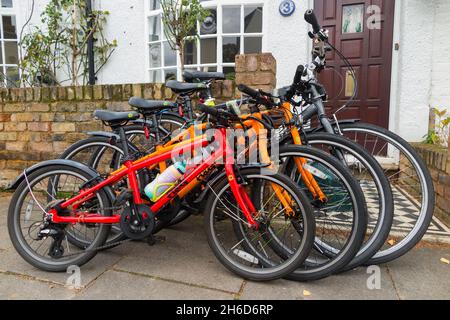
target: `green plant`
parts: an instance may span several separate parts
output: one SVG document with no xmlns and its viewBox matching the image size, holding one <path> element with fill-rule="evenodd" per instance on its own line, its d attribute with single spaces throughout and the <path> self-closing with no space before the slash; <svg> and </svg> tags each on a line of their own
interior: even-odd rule
<svg viewBox="0 0 450 320">
<path fill-rule="evenodd" d="M 70 81 L 72 85 L 86 84 L 89 71 L 87 53 L 88 41 L 91 35 L 94 39 L 94 47 L 96 74 L 102 69 L 109 59 L 117 46 L 117 40 L 108 41 L 103 34 L 104 27 L 107 21 L 108 11 L 92 10 L 90 15 L 86 15 L 86 2 L 82 0 L 50 0 L 41 15 L 41 26 L 33 26 L 30 31 L 20 40 L 21 56 L 20 67 L 22 71 L 22 84 L 31 86 L 58 85 Z"/>
<path fill-rule="evenodd" d="M 185 46 L 186 42 L 198 37 L 197 26 L 197 21 L 202 21 L 209 15 L 209 10 L 206 9 L 201 5 L 199 0 L 161 0 L 162 18 L 162 22 L 164 26 L 164 31 L 171 49 L 177 51 L 181 62 L 181 69 L 183 72 L 185 60 L 184 58 L 185 52 Z"/>
<path fill-rule="evenodd" d="M 430 129 L 428 133 L 423 137 L 425 138 L 424 143 L 429 144 L 437 145 L 441 144 L 443 145 L 447 143 L 449 136 L 450 116 L 446 116 L 447 114 L 447 109 L 441 110 L 434 108 L 433 111 L 436 118 L 436 122 L 432 129 Z"/>
</svg>

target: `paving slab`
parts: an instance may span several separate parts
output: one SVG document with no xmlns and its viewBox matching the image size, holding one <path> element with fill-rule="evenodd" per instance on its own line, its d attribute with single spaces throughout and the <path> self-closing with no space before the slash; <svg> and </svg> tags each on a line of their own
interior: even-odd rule
<svg viewBox="0 0 450 320">
<path fill-rule="evenodd" d="M 368 274 L 366 268 L 359 268 L 346 273 L 329 277 L 328 278 L 312 282 L 298 282 L 282 280 L 269 283 L 257 283 L 249 282 L 245 284 L 241 299 L 245 300 L 260 299 L 264 300 L 269 299 L 286 299 L 290 300 L 294 299 L 305 300 L 345 300 L 349 299 L 358 300 L 382 300 L 380 299 L 393 300 L 398 299 L 394 286 L 386 268 L 380 268 L 381 281 L 379 290 L 369 290 L 367 284 L 368 279 L 371 274 Z"/>
<path fill-rule="evenodd" d="M 450 250 L 448 247 L 443 249 L 434 249 L 426 248 L 414 249 L 404 256 L 387 264 L 389 271 L 396 286 L 400 299 L 416 300 L 417 299 L 433 299 L 431 300 L 441 299 L 450 300 L 450 265 L 440 261 L 442 257 L 450 261 Z"/>
<path fill-rule="evenodd" d="M 163 230 L 159 235 L 164 236 L 166 240 L 151 247 L 144 243 L 134 242 L 125 244 L 126 248 L 118 248 L 118 250 L 125 250 L 129 247 L 127 256 L 118 263 L 115 268 L 121 270 L 139 273 L 152 276 L 215 289 L 236 293 L 240 290 L 243 280 L 233 274 L 223 267 L 213 254 L 207 243 L 206 237 L 203 231 L 202 219 L 199 217 L 192 217 L 185 224 L 181 224 L 175 228 L 167 230 Z"/>
<path fill-rule="evenodd" d="M 33 267 L 21 258 L 14 249 L 9 249 L 4 251 L 0 251 L 0 272 L 11 272 L 32 277 L 57 284 L 65 285 L 68 278 L 69 278 L 70 274 L 62 272 L 58 273 L 45 272 Z M 81 286 L 85 286 L 95 279 L 115 264 L 121 259 L 121 256 L 113 253 L 107 252 L 109 253 L 100 253 L 88 263 L 81 267 Z"/>
<path fill-rule="evenodd" d="M 7 228 L 7 226 L 5 225 L 0 224 L 0 251 L 7 250 L 5 249 L 13 248 L 13 246 L 10 240 Z"/>
<path fill-rule="evenodd" d="M 76 292 L 61 286 L 34 280 L 29 278 L 17 275 L 10 275 L 0 274 L 0 300 L 45 300 L 49 299 L 54 300 L 60 300 L 73 298 L 75 296 Z"/>
<path fill-rule="evenodd" d="M 207 299 L 222 300 L 230 300 L 235 299 L 233 295 L 218 291 L 199 288 L 183 284 L 160 280 L 147 277 L 139 276 L 123 272 L 108 271 L 96 280 L 94 284 L 85 289 L 74 298 L 77 299 L 91 299 L 95 300 L 100 299 L 123 300 L 135 299 L 142 300 L 154 299 L 157 300 L 165 300 L 169 299 L 178 300 L 186 299 L 193 300 L 203 300 Z"/>
</svg>

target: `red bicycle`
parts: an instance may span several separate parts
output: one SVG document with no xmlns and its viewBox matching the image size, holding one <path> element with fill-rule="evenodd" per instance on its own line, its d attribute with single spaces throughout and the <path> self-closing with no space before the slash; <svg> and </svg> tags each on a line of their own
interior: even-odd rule
<svg viewBox="0 0 450 320">
<path fill-rule="evenodd" d="M 202 111 L 213 116 L 212 124 L 214 135 L 204 134 L 176 144 L 134 161 L 125 146 L 123 167 L 106 177 L 102 177 L 94 170 L 82 164 L 68 160 L 52 160 L 35 165 L 22 174 L 21 181 L 12 198 L 8 214 L 8 228 L 14 247 L 23 258 L 35 267 L 48 271 L 66 271 L 71 264 L 80 266 L 88 262 L 105 243 L 112 225 L 117 224 L 129 239 L 144 239 L 151 236 L 155 223 L 155 216 L 174 200 L 186 194 L 199 181 L 209 190 L 205 209 L 204 224 L 209 244 L 215 255 L 226 268 L 247 279 L 261 281 L 272 280 L 286 276 L 298 268 L 308 256 L 313 245 L 315 230 L 315 222 L 312 209 L 308 199 L 299 187 L 286 176 L 272 171 L 264 165 L 240 166 L 235 163 L 233 150 L 227 140 L 226 129 L 240 119 L 228 111 L 202 107 Z M 170 159 L 176 154 L 184 161 L 194 150 L 203 156 L 200 162 L 188 161 L 187 171 L 174 187 L 155 202 L 149 201 L 141 192 L 137 177 L 146 168 Z M 272 248 L 271 241 L 276 242 L 289 250 L 290 256 L 277 254 Z M 127 184 L 126 192 L 117 195 L 112 187 L 118 184 Z M 129 116 L 122 113 L 111 113 L 113 119 Z M 122 127 L 118 133 L 125 142 L 125 134 Z"/>
</svg>

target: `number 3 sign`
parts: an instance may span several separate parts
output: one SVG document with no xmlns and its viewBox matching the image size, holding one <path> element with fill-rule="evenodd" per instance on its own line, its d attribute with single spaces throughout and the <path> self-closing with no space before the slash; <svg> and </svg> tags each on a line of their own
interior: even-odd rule
<svg viewBox="0 0 450 320">
<path fill-rule="evenodd" d="M 279 8 L 280 14 L 285 17 L 290 16 L 295 12 L 295 3 L 291 0 L 283 0 L 280 5 Z"/>
</svg>

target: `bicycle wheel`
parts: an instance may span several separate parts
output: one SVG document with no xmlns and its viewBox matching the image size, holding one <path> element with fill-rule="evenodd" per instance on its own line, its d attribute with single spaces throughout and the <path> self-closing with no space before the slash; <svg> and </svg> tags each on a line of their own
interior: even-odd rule
<svg viewBox="0 0 450 320">
<path fill-rule="evenodd" d="M 314 236 L 314 221 L 312 209 L 307 198 L 291 180 L 285 176 L 276 173 L 269 175 L 262 173 L 260 169 L 242 169 L 239 174 L 245 182 L 245 191 L 252 201 L 257 211 L 257 217 L 260 222 L 260 227 L 257 231 L 249 227 L 232 193 L 231 188 L 226 177 L 211 187 L 205 210 L 204 222 L 209 245 L 217 258 L 226 268 L 244 278 L 257 281 L 267 281 L 277 279 L 287 275 L 297 268 L 307 257 L 312 247 Z M 286 247 L 290 249 L 292 253 L 288 258 L 282 258 L 268 246 L 267 238 L 268 226 L 276 233 Z M 273 185 L 277 186 L 281 192 L 290 197 L 290 203 L 294 213 L 290 218 L 278 199 L 273 194 Z M 263 201 L 254 201 L 254 195 L 260 193 L 272 195 Z M 235 234 L 236 224 L 241 227 L 241 234 Z M 241 236 L 245 234 L 246 242 Z"/>
<path fill-rule="evenodd" d="M 405 254 L 415 246 L 424 236 L 432 220 L 434 209 L 435 199 L 433 183 L 429 172 L 423 161 L 414 149 L 403 139 L 397 135 L 383 128 L 374 125 L 363 123 L 355 123 L 353 124 L 344 124 L 340 126 L 342 133 L 347 137 L 359 143 L 375 157 L 384 169 L 390 183 L 394 196 L 394 220 L 389 239 L 382 248 L 367 264 L 380 264 L 394 260 Z"/>
<path fill-rule="evenodd" d="M 359 184 L 348 169 L 335 158 L 318 149 L 302 146 L 291 145 L 280 147 L 279 156 L 281 163 L 279 171 L 287 175 L 302 188 L 313 205 L 316 221 L 316 230 L 314 250 L 312 250 L 305 263 L 286 278 L 293 280 L 304 281 L 317 280 L 338 272 L 344 269 L 354 258 L 362 246 L 367 226 L 367 210 L 363 192 Z M 314 197 L 307 186 L 295 162 L 294 158 L 302 158 L 307 161 L 302 167 L 312 174 L 327 199 L 325 203 Z M 288 249 L 278 245 L 278 254 L 283 255 L 290 254 Z"/>
<path fill-rule="evenodd" d="M 108 236 L 110 229 L 109 225 L 99 225 L 79 223 L 71 225 L 45 223 L 46 213 L 41 209 L 48 210 L 54 206 L 60 201 L 76 195 L 80 187 L 94 177 L 84 171 L 68 165 L 50 165 L 34 172 L 28 176 L 28 183 L 25 179 L 16 190 L 11 200 L 8 213 L 8 229 L 11 240 L 17 252 L 29 263 L 35 267 L 46 271 L 59 272 L 66 271 L 69 266 L 74 265 L 80 266 L 86 263 L 96 255 L 96 248 L 104 244 Z M 99 190 L 92 199 L 80 206 L 77 210 L 84 211 L 105 216 L 111 216 L 111 201 L 105 191 Z M 78 239 L 83 239 L 87 245 L 82 247 L 74 245 L 67 238 L 67 233 L 76 234 Z M 58 185 L 53 184 L 55 180 L 59 181 Z M 71 212 L 66 215 L 75 214 Z"/>
<path fill-rule="evenodd" d="M 307 134 L 307 141 L 310 146 L 320 149 L 329 153 L 337 158 L 350 169 L 353 176 L 357 179 L 363 190 L 367 205 L 369 222 L 364 243 L 355 257 L 342 271 L 349 270 L 364 264 L 376 254 L 388 238 L 392 224 L 394 211 L 393 210 L 393 198 L 391 188 L 388 180 L 382 168 L 376 160 L 366 150 L 356 143 L 342 136 L 324 133 Z"/>
</svg>

